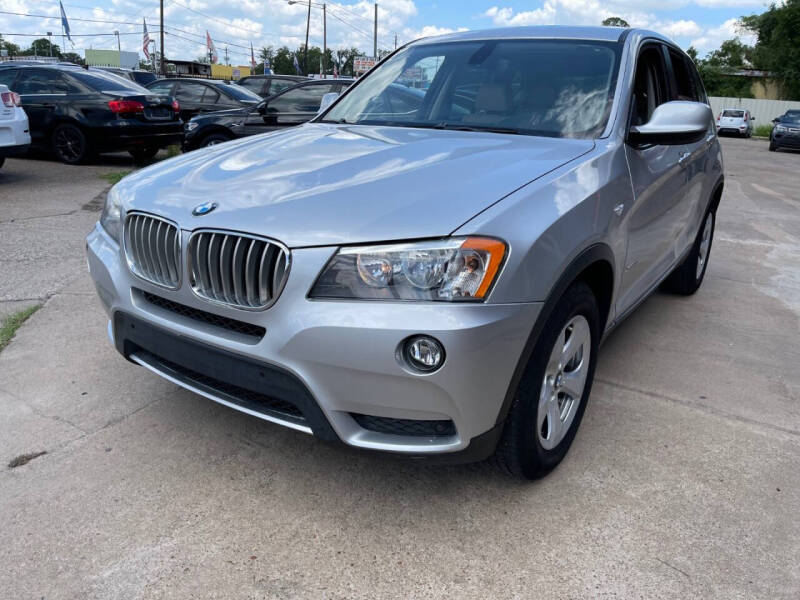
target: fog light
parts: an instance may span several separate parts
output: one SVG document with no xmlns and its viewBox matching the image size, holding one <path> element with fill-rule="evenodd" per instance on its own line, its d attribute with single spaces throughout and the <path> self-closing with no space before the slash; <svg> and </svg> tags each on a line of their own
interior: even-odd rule
<svg viewBox="0 0 800 600">
<path fill-rule="evenodd" d="M 404 360 L 409 367 L 418 372 L 429 373 L 434 371 L 441 367 L 445 359 L 445 353 L 442 344 L 434 338 L 427 336 L 414 336 L 406 339 L 402 346 L 402 353 Z"/>
</svg>

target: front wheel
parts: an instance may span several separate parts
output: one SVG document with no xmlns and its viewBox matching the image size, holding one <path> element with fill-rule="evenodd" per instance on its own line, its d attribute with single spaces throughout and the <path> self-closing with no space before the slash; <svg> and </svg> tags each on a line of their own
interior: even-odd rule
<svg viewBox="0 0 800 600">
<path fill-rule="evenodd" d="M 540 478 L 554 469 L 566 455 L 582 419 L 591 390 L 596 362 L 600 330 L 598 306 L 594 294 L 585 282 L 577 282 L 568 289 L 546 321 L 515 395 L 494 459 L 497 465 L 512 475 L 528 479 Z"/>
<path fill-rule="evenodd" d="M 682 295 L 691 295 L 695 293 L 702 283 L 708 264 L 715 226 L 715 212 L 708 210 L 692 247 L 688 255 L 684 260 L 669 276 L 664 283 L 664 288 L 668 291 Z"/>
<path fill-rule="evenodd" d="M 5 157 L 0 157 L 0 167 L 1 169 L 5 161 Z"/>
<path fill-rule="evenodd" d="M 769 147 L 769 151 L 775 152 L 777 150 L 777 146 L 774 142 L 770 141 Z"/>
<path fill-rule="evenodd" d="M 85 161 L 89 155 L 87 138 L 80 128 L 68 123 L 57 126 L 54 130 L 52 136 L 52 147 L 57 157 L 63 162 L 67 164 L 76 165 Z"/>
<path fill-rule="evenodd" d="M 213 133 L 206 136 L 199 145 L 199 147 L 207 147 L 212 146 L 229 141 L 231 137 L 225 134 L 221 133 Z"/>
</svg>

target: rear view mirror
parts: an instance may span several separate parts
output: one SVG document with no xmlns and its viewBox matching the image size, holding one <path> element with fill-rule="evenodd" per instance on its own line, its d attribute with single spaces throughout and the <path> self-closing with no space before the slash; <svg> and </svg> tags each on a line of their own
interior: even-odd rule
<svg viewBox="0 0 800 600">
<path fill-rule="evenodd" d="M 317 114 L 321 113 L 325 110 L 339 97 L 339 93 L 334 92 L 330 92 L 323 95 L 321 102 L 320 107 Z"/>
<path fill-rule="evenodd" d="M 708 105 L 699 102 L 673 101 L 662 104 L 656 108 L 647 124 L 630 127 L 628 140 L 635 144 L 676 145 L 696 142 L 703 138 L 713 117 L 712 111 Z"/>
</svg>

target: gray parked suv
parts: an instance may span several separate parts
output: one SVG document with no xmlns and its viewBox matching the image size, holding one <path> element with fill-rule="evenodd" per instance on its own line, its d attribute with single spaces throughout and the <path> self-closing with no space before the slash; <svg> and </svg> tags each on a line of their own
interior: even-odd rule
<svg viewBox="0 0 800 600">
<path fill-rule="evenodd" d="M 723 179 L 722 160 L 713 117 L 693 62 L 668 39 L 652 32 L 609 28 L 532 27 L 460 33 L 417 41 L 399 49 L 306 125 L 204 149 L 137 171 L 110 190 L 101 219 L 87 240 L 89 266 L 109 318 L 108 336 L 126 358 L 181 386 L 253 416 L 355 447 L 441 461 L 494 459 L 509 472 L 528 478 L 540 477 L 558 465 L 572 443 L 589 398 L 600 340 L 660 284 L 682 295 L 697 291 L 707 266 Z M 416 88 L 418 102 L 397 102 L 386 94 L 394 84 Z"/>
</svg>

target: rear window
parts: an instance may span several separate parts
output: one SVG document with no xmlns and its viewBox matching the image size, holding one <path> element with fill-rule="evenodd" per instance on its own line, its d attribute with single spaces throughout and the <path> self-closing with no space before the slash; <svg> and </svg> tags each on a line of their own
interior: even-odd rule
<svg viewBox="0 0 800 600">
<path fill-rule="evenodd" d="M 131 92 L 138 94 L 149 94 L 148 90 L 134 82 L 110 73 L 104 73 L 80 71 L 76 69 L 69 72 L 69 75 L 73 77 L 85 85 L 96 91 Z"/>
<path fill-rule="evenodd" d="M 257 94 L 248 89 L 236 84 L 220 84 L 218 87 L 223 90 L 229 95 L 239 100 L 246 102 L 259 102 L 263 99 Z"/>
<path fill-rule="evenodd" d="M 727 110 L 723 111 L 723 117 L 742 118 L 744 117 L 744 111 L 738 110 Z"/>
</svg>

